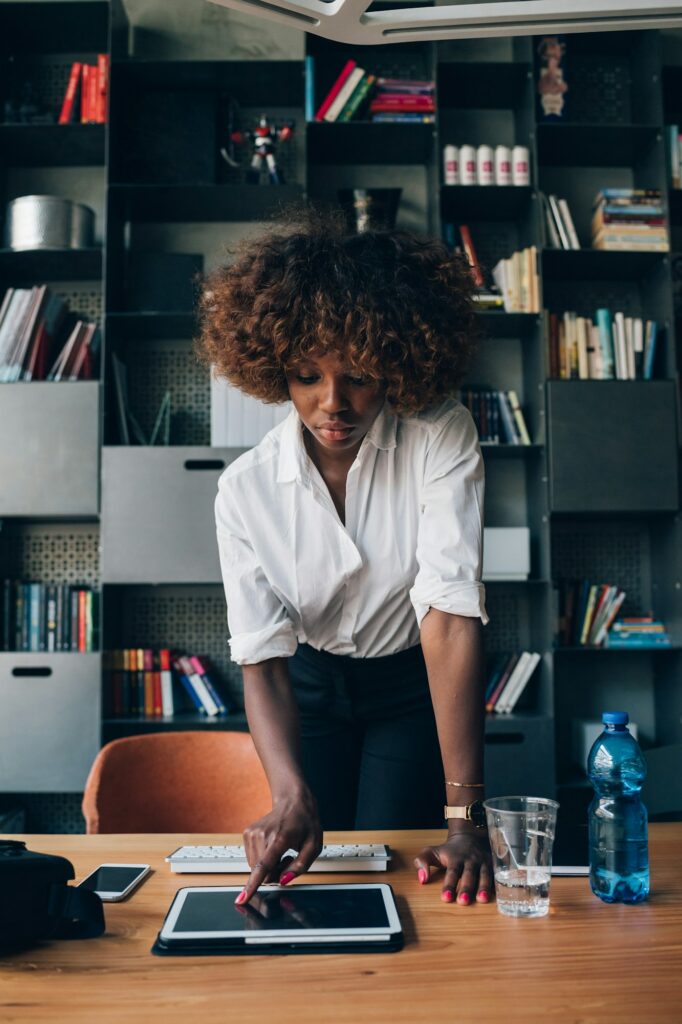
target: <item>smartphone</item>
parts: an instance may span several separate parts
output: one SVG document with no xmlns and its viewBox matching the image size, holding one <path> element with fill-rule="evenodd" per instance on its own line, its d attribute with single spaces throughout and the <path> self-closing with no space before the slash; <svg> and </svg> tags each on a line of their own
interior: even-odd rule
<svg viewBox="0 0 682 1024">
<path fill-rule="evenodd" d="M 150 870 L 150 864 L 131 864 L 107 863 L 99 866 L 80 883 L 78 887 L 97 892 L 103 901 L 121 901 L 146 877 Z"/>
</svg>

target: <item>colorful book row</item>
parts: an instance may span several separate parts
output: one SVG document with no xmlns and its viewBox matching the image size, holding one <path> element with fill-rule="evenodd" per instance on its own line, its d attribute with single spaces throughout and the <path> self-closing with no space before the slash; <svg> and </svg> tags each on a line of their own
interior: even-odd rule
<svg viewBox="0 0 682 1024">
<path fill-rule="evenodd" d="M 468 408 L 475 422 L 481 441 L 485 443 L 504 443 L 514 445 L 531 445 L 531 440 L 519 402 L 516 391 L 512 389 L 505 391 L 499 390 L 470 388 L 460 391 L 460 399 Z"/>
<path fill-rule="evenodd" d="M 194 710 L 209 717 L 224 716 L 232 709 L 232 704 L 215 682 L 206 658 L 165 649 L 155 650 L 148 648 L 111 649 L 103 653 L 103 664 L 106 682 L 105 699 L 108 714 L 112 717 L 138 716 L 147 718 L 171 717 L 178 711 Z"/>
<path fill-rule="evenodd" d="M 648 380 L 653 378 L 659 330 L 655 321 L 625 315 L 622 311 L 611 312 L 607 307 L 595 310 L 594 319 L 578 316 L 576 312 L 550 313 L 547 327 L 549 376 L 557 379 L 623 380 Z"/>
<path fill-rule="evenodd" d="M 58 119 L 58 124 L 79 123 L 107 123 L 107 113 L 109 70 L 109 55 L 101 53 L 97 55 L 97 65 L 92 65 L 77 61 L 72 64 Z"/>
<path fill-rule="evenodd" d="M 7 651 L 32 652 L 90 652 L 98 649 L 98 619 L 99 593 L 86 585 L 45 584 L 4 579 L 2 590 L 2 650 Z"/>
</svg>

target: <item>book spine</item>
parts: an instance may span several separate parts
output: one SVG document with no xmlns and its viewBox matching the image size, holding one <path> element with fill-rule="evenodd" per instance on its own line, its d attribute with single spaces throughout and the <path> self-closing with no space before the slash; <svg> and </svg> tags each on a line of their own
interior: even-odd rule
<svg viewBox="0 0 682 1024">
<path fill-rule="evenodd" d="M 29 651 L 36 652 L 40 650 L 40 585 L 33 582 L 30 586 L 30 618 L 29 647 Z"/>
<path fill-rule="evenodd" d="M 324 122 L 335 122 L 346 103 L 365 74 L 364 69 L 356 66 L 351 72 L 327 111 L 324 116 Z"/>
<path fill-rule="evenodd" d="M 305 118 L 307 123 L 315 120 L 314 98 L 315 90 L 315 76 L 314 78 L 315 68 L 314 57 L 311 55 L 305 55 L 305 69 Z"/>
<path fill-rule="evenodd" d="M 356 66 L 356 62 L 352 59 L 348 59 L 340 74 L 325 98 L 317 112 L 316 117 L 316 121 L 323 121 L 327 112 L 338 95 L 342 87 Z"/>
<path fill-rule="evenodd" d="M 58 120 L 58 124 L 67 124 L 76 119 L 75 115 L 76 103 L 76 95 L 81 77 L 82 66 L 80 62 L 73 62 L 71 68 L 70 74 L 61 109 Z"/>
<path fill-rule="evenodd" d="M 466 224 L 459 225 L 459 230 L 463 248 L 472 271 L 472 274 L 476 287 L 482 288 L 485 282 L 469 228 Z"/>
<path fill-rule="evenodd" d="M 81 588 L 78 592 L 78 652 L 84 652 L 87 650 L 86 643 L 86 619 L 87 613 L 86 590 Z"/>
<path fill-rule="evenodd" d="M 80 119 L 80 123 L 87 123 L 89 118 L 90 90 L 90 78 L 92 67 L 85 63 L 82 65 L 81 80 L 81 86 Z"/>
<path fill-rule="evenodd" d="M 97 60 L 97 100 L 96 119 L 97 123 L 107 123 L 108 100 L 109 80 L 109 56 L 105 53 L 99 53 Z"/>
<path fill-rule="evenodd" d="M 375 81 L 375 76 L 368 74 L 361 82 L 340 114 L 338 120 L 340 122 L 349 122 L 359 110 L 367 97 Z"/>
</svg>

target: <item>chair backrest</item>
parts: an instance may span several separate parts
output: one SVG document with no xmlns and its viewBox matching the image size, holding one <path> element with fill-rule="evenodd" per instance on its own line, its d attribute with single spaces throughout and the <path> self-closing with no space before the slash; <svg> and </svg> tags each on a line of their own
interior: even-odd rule
<svg viewBox="0 0 682 1024">
<path fill-rule="evenodd" d="M 650 818 L 662 815 L 669 819 L 676 818 L 682 821 L 682 743 L 644 750 L 644 755 L 647 765 L 647 774 L 642 791 L 642 799 L 647 808 Z"/>
<path fill-rule="evenodd" d="M 250 734 L 239 732 L 182 731 L 141 735 L 111 741 L 101 749 L 92 765 L 86 784 L 82 804 L 87 833 L 238 832 L 272 808 L 269 787 Z"/>
</svg>

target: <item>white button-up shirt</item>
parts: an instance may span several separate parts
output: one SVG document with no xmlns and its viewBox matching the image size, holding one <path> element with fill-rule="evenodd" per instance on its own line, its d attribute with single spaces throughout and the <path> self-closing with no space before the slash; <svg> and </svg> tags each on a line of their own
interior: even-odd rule
<svg viewBox="0 0 682 1024">
<path fill-rule="evenodd" d="M 305 449 L 302 421 L 295 409 L 257 445 L 228 466 L 219 479 L 215 508 L 218 544 L 225 592 L 232 662 L 245 665 L 294 654 L 299 641 L 328 652 L 366 658 L 391 654 L 418 644 L 420 622 L 430 607 L 487 621 L 481 577 L 482 557 L 484 470 L 476 429 L 468 410 L 459 401 L 447 400 L 435 409 L 413 417 L 398 418 L 385 403 L 364 438 L 347 476 L 344 526 L 324 481 Z"/>
</svg>

